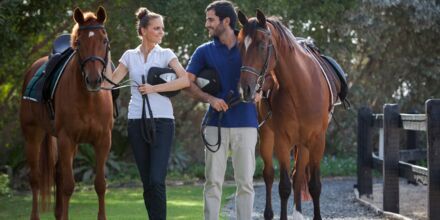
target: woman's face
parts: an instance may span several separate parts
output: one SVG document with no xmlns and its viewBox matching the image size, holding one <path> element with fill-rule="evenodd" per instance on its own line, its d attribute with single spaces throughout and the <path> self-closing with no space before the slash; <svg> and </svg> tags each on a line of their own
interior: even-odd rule
<svg viewBox="0 0 440 220">
<path fill-rule="evenodd" d="M 143 40 L 145 40 L 148 42 L 154 43 L 158 44 L 161 43 L 162 39 L 164 35 L 164 28 L 163 19 L 160 17 L 159 17 L 151 20 L 150 20 L 148 25 L 146 28 L 142 28 L 143 38 Z"/>
</svg>

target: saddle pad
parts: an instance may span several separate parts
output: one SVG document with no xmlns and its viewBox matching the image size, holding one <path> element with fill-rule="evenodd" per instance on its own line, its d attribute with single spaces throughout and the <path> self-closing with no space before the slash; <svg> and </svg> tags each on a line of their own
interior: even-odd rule
<svg viewBox="0 0 440 220">
<path fill-rule="evenodd" d="M 29 82 L 23 95 L 23 99 L 30 100 L 35 102 L 39 102 L 41 101 L 43 96 L 42 92 L 44 83 L 44 78 L 43 73 L 46 67 L 48 62 L 47 61 L 42 65 L 40 67 Z"/>
<path fill-rule="evenodd" d="M 67 59 L 63 61 L 58 64 L 55 71 L 51 73 L 49 78 L 45 75 L 44 71 L 46 68 L 48 62 L 45 62 L 37 71 L 29 82 L 23 95 L 22 99 L 30 100 L 36 102 L 41 102 L 45 101 L 44 97 L 49 97 L 53 99 L 59 80 L 65 68 L 75 53 L 73 52 Z M 45 86 L 49 82 L 48 91 L 44 90 Z M 50 96 L 43 94 L 49 92 Z M 46 80 L 51 80 L 47 83 Z"/>
</svg>

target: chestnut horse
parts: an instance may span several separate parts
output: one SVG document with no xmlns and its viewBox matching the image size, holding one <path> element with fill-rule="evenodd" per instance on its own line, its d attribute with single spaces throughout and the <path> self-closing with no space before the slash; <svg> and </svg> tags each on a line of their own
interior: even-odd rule
<svg viewBox="0 0 440 220">
<path fill-rule="evenodd" d="M 21 100 L 20 117 L 22 132 L 25 139 L 25 152 L 30 171 L 29 178 L 32 191 L 32 211 L 30 219 L 39 219 L 39 196 L 41 196 L 41 205 L 44 211 L 50 202 L 50 195 L 53 185 L 55 185 L 55 219 L 68 219 L 68 213 L 69 201 L 74 190 L 73 160 L 78 148 L 78 143 L 89 143 L 93 145 L 96 159 L 95 169 L 96 175 L 94 183 L 99 202 L 98 219 L 106 219 L 105 208 L 105 197 L 106 185 L 104 168 L 111 146 L 111 132 L 113 125 L 113 105 L 110 91 L 101 90 L 101 85 L 103 81 L 103 73 L 107 64 L 107 55 L 109 48 L 109 42 L 104 26 L 106 18 L 105 8 L 99 7 L 96 15 L 90 12 L 84 13 L 76 7 L 73 17 L 76 23 L 73 28 L 71 35 L 71 46 L 75 51 L 73 57 L 66 66 L 64 72 L 59 81 L 53 100 L 54 112 L 54 119 L 51 120 L 46 104 L 23 99 Z M 48 56 L 39 59 L 27 70 L 23 85 L 22 94 L 33 76 L 41 66 L 48 61 Z"/>
<path fill-rule="evenodd" d="M 281 210 L 280 219 L 287 219 L 287 202 L 293 186 L 295 204 L 294 219 L 302 218 L 301 211 L 301 195 L 311 195 L 314 207 L 314 219 L 321 219 L 319 201 L 321 191 L 320 168 L 320 162 L 324 153 L 326 131 L 337 94 L 340 89 L 340 82 L 331 77 L 328 82 L 317 60 L 307 50 L 303 49 L 291 32 L 276 18 L 266 18 L 262 12 L 257 9 L 257 17 L 249 19 L 241 12 L 238 13 L 239 20 L 243 27 L 238 36 L 238 41 L 243 65 L 241 69 L 240 84 L 240 90 L 243 100 L 249 102 L 253 101 L 256 93 L 263 87 L 273 87 L 267 104 L 260 102 L 258 106 L 260 122 L 264 117 L 271 107 L 272 113 L 272 118 L 260 128 L 260 153 L 264 161 L 264 168 L 263 172 L 266 189 L 266 204 L 264 214 L 265 219 L 273 219 L 273 212 L 271 202 L 271 190 L 274 179 L 274 172 L 272 158 L 274 152 L 279 162 L 280 175 L 279 192 L 281 200 Z M 291 161 L 291 152 L 294 153 L 295 161 L 291 184 L 289 172 Z"/>
</svg>

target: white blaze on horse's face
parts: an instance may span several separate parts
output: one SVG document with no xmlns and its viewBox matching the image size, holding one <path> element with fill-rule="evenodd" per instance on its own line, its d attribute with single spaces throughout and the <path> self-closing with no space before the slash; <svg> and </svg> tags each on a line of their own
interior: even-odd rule
<svg viewBox="0 0 440 220">
<path fill-rule="evenodd" d="M 88 37 L 90 38 L 94 36 L 96 34 L 92 31 L 90 31 Z"/>
<path fill-rule="evenodd" d="M 248 36 L 246 36 L 244 41 L 245 45 L 245 51 L 247 52 L 248 47 L 249 47 L 252 42 L 252 38 Z"/>
</svg>

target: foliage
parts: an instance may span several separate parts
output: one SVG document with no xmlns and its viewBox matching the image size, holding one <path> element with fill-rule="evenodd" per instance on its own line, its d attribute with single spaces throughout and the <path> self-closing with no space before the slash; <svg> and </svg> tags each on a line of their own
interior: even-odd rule
<svg viewBox="0 0 440 220">
<path fill-rule="evenodd" d="M 9 184 L 10 184 L 9 175 L 7 174 L 0 173 L 0 196 L 6 196 L 10 195 L 11 192 Z"/>
<path fill-rule="evenodd" d="M 73 172 L 76 179 L 86 183 L 91 183 L 95 178 L 95 174 L 96 160 L 94 151 L 92 146 L 88 144 L 80 144 L 78 148 L 78 155 L 74 159 L 74 168 Z M 116 173 L 121 171 L 121 162 L 117 160 L 115 155 L 111 152 L 109 153 L 104 169 L 107 176 L 111 172 Z"/>
</svg>

